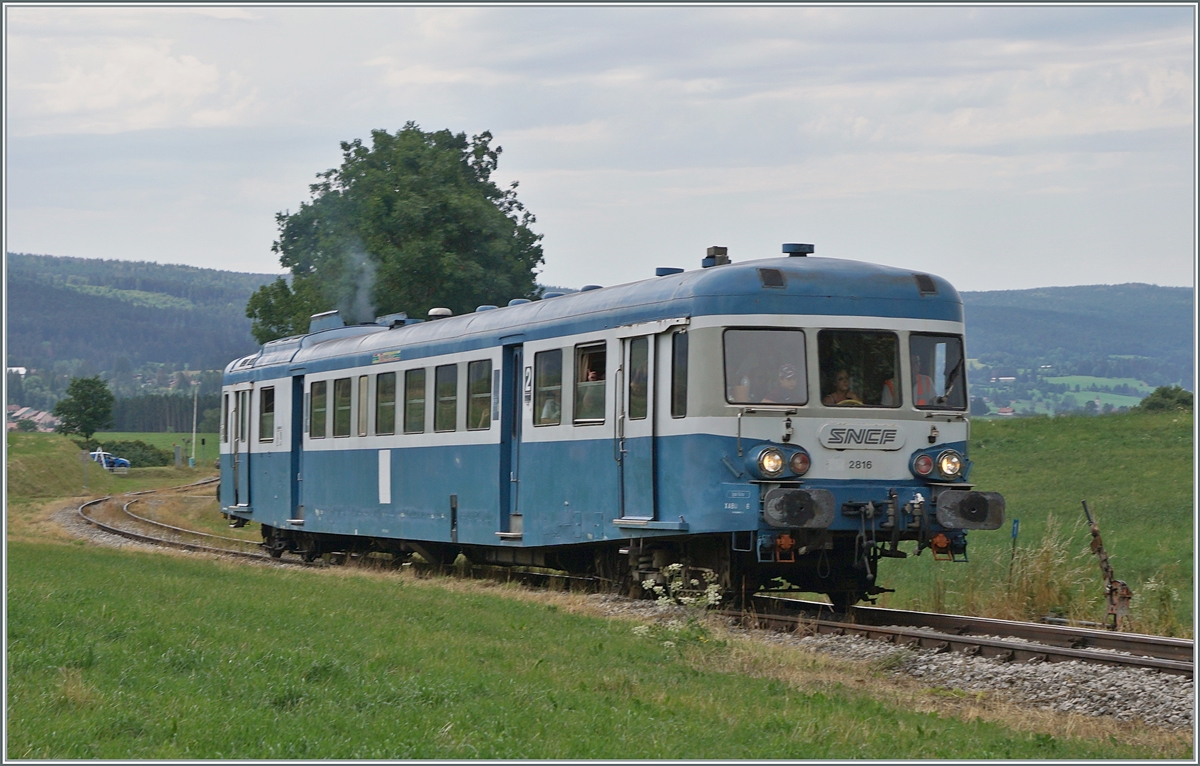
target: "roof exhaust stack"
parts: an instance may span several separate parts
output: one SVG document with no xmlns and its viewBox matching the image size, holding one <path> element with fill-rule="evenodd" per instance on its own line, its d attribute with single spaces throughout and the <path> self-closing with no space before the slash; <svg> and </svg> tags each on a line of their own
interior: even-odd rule
<svg viewBox="0 0 1200 766">
<path fill-rule="evenodd" d="M 727 254 L 728 248 L 721 246 L 714 246 L 707 248 L 706 255 L 701 264 L 702 268 L 709 268 L 715 266 L 728 265 L 730 260 Z"/>
<path fill-rule="evenodd" d="M 338 310 L 333 310 L 311 315 L 310 320 L 309 333 L 314 333 L 330 329 L 339 328 L 345 326 Z"/>
<path fill-rule="evenodd" d="M 815 252 L 815 247 L 811 244 L 785 243 L 782 246 L 782 252 L 789 255 L 789 257 L 805 257 Z"/>
</svg>

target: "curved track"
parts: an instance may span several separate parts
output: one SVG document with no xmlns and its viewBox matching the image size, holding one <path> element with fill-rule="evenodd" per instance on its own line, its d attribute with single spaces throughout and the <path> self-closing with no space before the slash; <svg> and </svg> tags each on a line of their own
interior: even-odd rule
<svg viewBox="0 0 1200 766">
<path fill-rule="evenodd" d="M 718 613 L 747 626 L 777 630 L 863 636 L 904 645 L 990 657 L 1006 661 L 1045 662 L 1076 661 L 1146 669 L 1193 677 L 1194 644 L 1191 640 L 1034 623 L 857 606 L 844 616 L 835 615 L 827 604 L 759 595 L 761 610 L 723 611 Z M 149 544 L 284 563 L 262 552 L 244 550 L 248 546 L 261 549 L 260 543 L 172 526 L 134 514 L 128 508 L 142 496 L 163 490 L 149 490 L 127 494 L 135 497 L 120 507 L 128 519 L 158 535 L 107 524 L 91 516 L 84 510 L 114 500 L 110 495 L 81 505 L 77 512 L 84 521 L 110 533 Z M 563 581 L 571 586 L 601 584 L 593 579 L 542 572 L 517 572 L 501 567 L 430 567 L 429 569 L 475 578 L 507 579 L 537 585 Z M 207 480 L 165 491 L 183 491 L 215 481 Z M 190 542 L 179 537 L 195 537 L 206 542 Z M 298 560 L 295 565 L 310 566 Z"/>
</svg>

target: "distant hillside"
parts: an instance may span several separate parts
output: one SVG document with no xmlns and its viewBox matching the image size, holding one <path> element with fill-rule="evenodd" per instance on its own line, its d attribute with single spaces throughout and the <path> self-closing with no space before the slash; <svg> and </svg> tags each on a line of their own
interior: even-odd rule
<svg viewBox="0 0 1200 766">
<path fill-rule="evenodd" d="M 1135 378 L 1153 385 L 1181 384 L 1193 389 L 1192 373 L 1194 354 L 1193 323 L 1194 297 L 1193 289 L 1142 284 L 1122 284 L 963 293 L 969 354 L 991 368 L 1011 374 L 1014 369 L 1051 365 L 1054 375 L 1085 375 L 1116 378 Z"/>
<path fill-rule="evenodd" d="M 214 370 L 256 348 L 243 310 L 251 293 L 276 277 L 153 263 L 11 254 L 7 258 L 8 300 L 7 311 L 8 365 L 41 369 L 69 360 L 85 360 L 89 369 L 99 372 L 136 370 L 147 363 Z M 1192 289 L 1127 284 L 961 293 L 966 307 L 968 353 L 985 367 L 971 371 L 972 386 L 990 376 L 1048 367 L 1039 376 L 1088 376 L 1137 379 L 1153 386 L 1178 383 L 1193 389 Z"/>
<path fill-rule="evenodd" d="M 177 265 L 8 253 L 7 258 L 7 307 L 8 365 L 42 368 L 64 360 L 85 360 L 97 371 L 154 362 L 195 369 L 216 369 L 257 347 L 249 333 L 250 321 L 243 313 L 251 292 L 276 277 L 263 274 L 247 274 Z"/>
</svg>

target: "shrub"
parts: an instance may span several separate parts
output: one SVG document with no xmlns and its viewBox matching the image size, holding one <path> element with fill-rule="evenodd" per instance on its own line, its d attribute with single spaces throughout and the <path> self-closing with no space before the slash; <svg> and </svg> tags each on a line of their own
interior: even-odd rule
<svg viewBox="0 0 1200 766">
<path fill-rule="evenodd" d="M 1177 385 L 1172 387 L 1161 386 L 1141 401 L 1137 408 L 1146 411 L 1180 410 L 1193 411 L 1194 394 Z"/>
<path fill-rule="evenodd" d="M 140 440 L 134 441 L 117 441 L 103 442 L 98 446 L 103 450 L 130 461 L 131 466 L 136 467 L 166 466 L 172 464 L 174 456 L 172 452 L 154 446 Z"/>
</svg>

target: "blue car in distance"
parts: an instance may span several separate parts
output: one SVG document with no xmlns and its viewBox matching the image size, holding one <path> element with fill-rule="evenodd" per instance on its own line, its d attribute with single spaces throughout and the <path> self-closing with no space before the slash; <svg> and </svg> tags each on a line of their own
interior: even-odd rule
<svg viewBox="0 0 1200 766">
<path fill-rule="evenodd" d="M 90 453 L 91 459 L 95 462 L 100 463 L 106 470 L 113 471 L 117 469 L 128 469 L 131 464 L 127 459 L 116 456 L 102 450 L 98 450 Z"/>
</svg>

